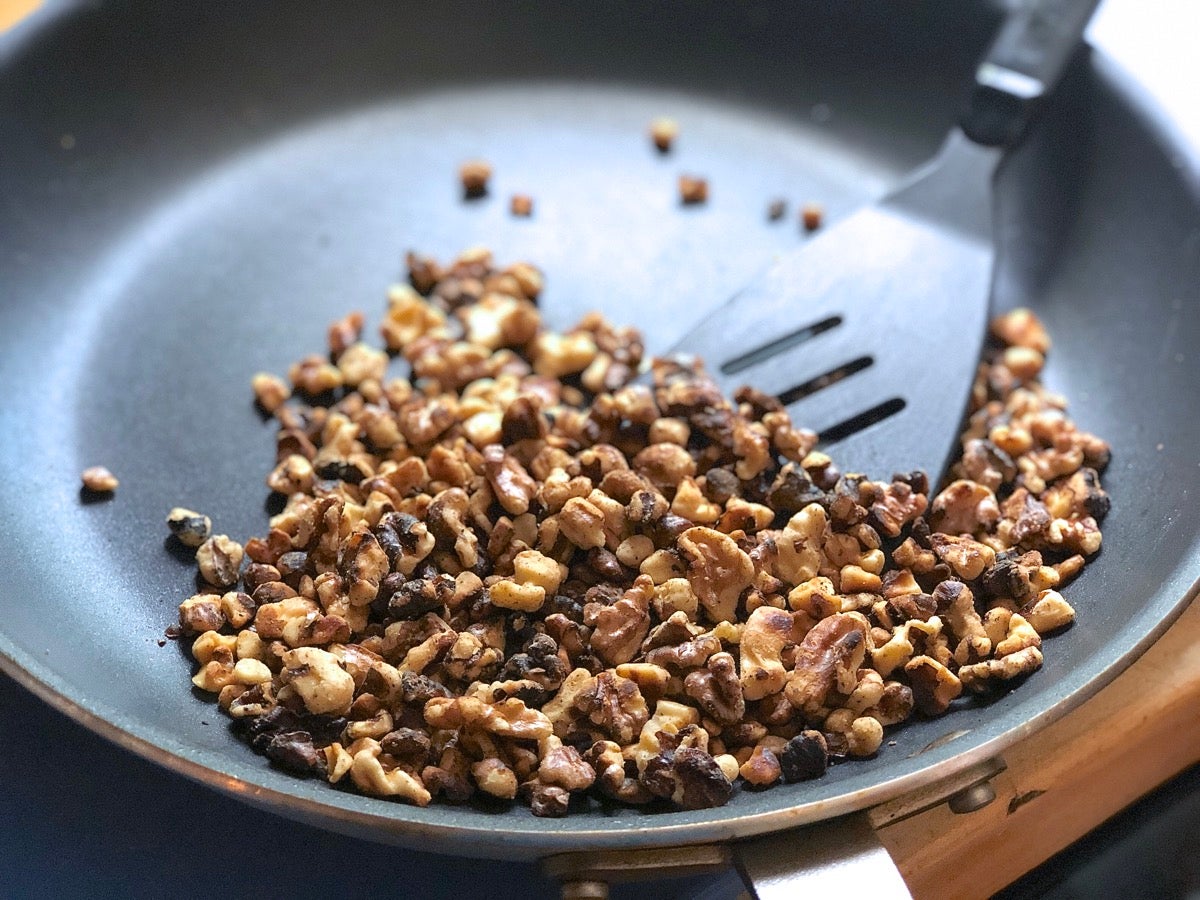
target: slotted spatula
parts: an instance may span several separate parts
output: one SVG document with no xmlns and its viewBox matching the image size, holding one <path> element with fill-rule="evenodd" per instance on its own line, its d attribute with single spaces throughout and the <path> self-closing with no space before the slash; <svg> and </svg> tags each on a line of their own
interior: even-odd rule
<svg viewBox="0 0 1200 900">
<path fill-rule="evenodd" d="M 674 350 L 703 358 L 726 393 L 745 383 L 781 397 L 797 424 L 816 429 L 841 469 L 880 478 L 922 467 L 934 480 L 945 469 L 954 450 L 985 336 L 994 256 L 992 180 L 1005 148 L 1014 145 L 1065 69 L 1099 0 L 1028 0 L 1010 13 L 976 71 L 966 112 L 935 158 L 886 197 L 829 228 L 784 259 L 685 336 Z"/>
</svg>

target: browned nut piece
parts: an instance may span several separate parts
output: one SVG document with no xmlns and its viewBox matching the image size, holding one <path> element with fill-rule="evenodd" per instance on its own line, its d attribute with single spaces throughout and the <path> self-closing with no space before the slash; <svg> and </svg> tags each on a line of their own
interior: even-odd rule
<svg viewBox="0 0 1200 900">
<path fill-rule="evenodd" d="M 510 211 L 513 216 L 520 217 L 528 217 L 532 215 L 533 209 L 533 198 L 525 194 L 515 194 L 511 196 L 510 205 Z"/>
<path fill-rule="evenodd" d="M 489 795 L 501 799 L 510 800 L 515 798 L 518 790 L 518 779 L 513 770 L 498 758 L 488 758 L 472 764 L 471 770 L 472 776 L 480 790 Z"/>
<path fill-rule="evenodd" d="M 171 534 L 185 546 L 193 548 L 197 548 L 211 536 L 211 520 L 206 516 L 188 509 L 176 507 L 169 512 L 166 521 Z"/>
<path fill-rule="evenodd" d="M 958 672 L 962 685 L 976 692 L 986 691 L 991 683 L 1012 680 L 1030 674 L 1041 667 L 1044 658 L 1040 649 L 1033 645 L 1021 650 L 1002 657 L 987 660 L 960 668 Z"/>
<path fill-rule="evenodd" d="M 652 120 L 649 130 L 652 142 L 657 150 L 661 153 L 668 153 L 679 132 L 679 127 L 676 121 L 670 118 L 662 117 Z"/>
<path fill-rule="evenodd" d="M 267 486 L 272 490 L 288 496 L 295 493 L 308 493 L 312 491 L 315 475 L 312 463 L 301 454 L 290 454 L 277 464 L 267 478 Z"/>
<path fill-rule="evenodd" d="M 992 490 L 982 484 L 965 480 L 955 480 L 934 498 L 930 507 L 929 526 L 935 531 L 954 535 L 969 534 L 988 529 L 1000 518 L 1000 510 Z"/>
<path fill-rule="evenodd" d="M 485 472 L 498 501 L 510 515 L 520 515 L 528 511 L 530 503 L 537 494 L 538 487 L 536 483 L 516 457 L 506 453 L 505 448 L 497 443 L 485 447 L 483 451 L 483 460 Z"/>
<path fill-rule="evenodd" d="M 795 667 L 788 679 L 785 689 L 786 698 L 796 708 L 811 713 L 825 707 L 829 694 L 835 690 L 848 695 L 853 689 L 867 649 L 867 631 L 865 620 L 856 614 L 839 613 L 820 621 L 809 631 L 797 649 Z"/>
<path fill-rule="evenodd" d="M 904 669 L 910 680 L 913 697 L 916 707 L 928 716 L 940 715 L 948 709 L 951 702 L 961 694 L 963 685 L 958 676 L 940 663 L 928 656 L 918 656 L 909 661 Z"/>
<path fill-rule="evenodd" d="M 1074 610 L 1058 591 L 1049 589 L 1041 591 L 1031 605 L 1024 609 L 1022 613 L 1029 624 L 1040 636 L 1073 623 L 1075 616 Z"/>
<path fill-rule="evenodd" d="M 261 372 L 254 375 L 250 383 L 257 403 L 265 412 L 273 414 L 291 397 L 291 391 L 286 382 L 274 375 L 267 373 Z"/>
<path fill-rule="evenodd" d="M 681 203 L 685 205 L 696 205 L 706 203 L 708 199 L 708 183 L 706 178 L 683 174 L 679 176 L 678 184 Z"/>
<path fill-rule="evenodd" d="M 754 566 L 748 555 L 740 549 L 731 537 L 709 528 L 695 527 L 687 530 L 679 538 L 677 544 L 686 566 L 687 579 L 711 621 L 716 623 L 734 620 L 738 601 L 742 593 L 753 582 Z"/>
<path fill-rule="evenodd" d="M 757 700 L 783 690 L 787 674 L 781 655 L 784 647 L 795 642 L 793 633 L 794 623 L 792 615 L 782 610 L 763 605 L 751 613 L 744 628 L 739 646 L 741 669 L 740 681 L 745 699 L 749 701 Z"/>
<path fill-rule="evenodd" d="M 226 618 L 221 608 L 220 596 L 212 594 L 199 594 L 189 597 L 179 605 L 179 622 L 184 634 L 198 634 L 219 631 L 226 623 Z"/>
<path fill-rule="evenodd" d="M 1006 345 L 1029 348 L 1043 355 L 1051 349 L 1051 341 L 1042 323 L 1032 311 L 1026 308 L 1018 308 L 996 318 L 990 324 L 991 333 Z"/>
<path fill-rule="evenodd" d="M 707 715 L 722 725 L 732 725 L 740 721 L 745 714 L 745 701 L 733 658 L 729 653 L 721 652 L 710 657 L 704 670 L 697 670 L 687 675 L 684 682 L 685 693 L 694 699 Z"/>
<path fill-rule="evenodd" d="M 483 196 L 487 193 L 488 183 L 493 171 L 490 164 L 482 160 L 470 160 L 460 166 L 459 175 L 464 194 L 468 198 L 478 198 Z"/>
<path fill-rule="evenodd" d="M 641 575 L 624 595 L 612 605 L 589 603 L 584 607 L 584 623 L 593 628 L 591 643 L 593 651 L 608 665 L 614 666 L 631 661 L 636 655 L 649 630 L 650 622 L 649 608 L 654 586 L 647 576 Z"/>
<path fill-rule="evenodd" d="M 374 535 L 367 531 L 356 531 L 351 534 L 342 546 L 338 559 L 338 571 L 346 583 L 348 600 L 352 606 L 363 606 L 372 602 L 378 594 L 381 582 L 390 570 L 387 555 Z"/>
<path fill-rule="evenodd" d="M 602 511 L 586 499 L 576 497 L 567 500 L 558 516 L 558 521 L 562 534 L 572 543 L 583 549 L 603 547 L 606 541 L 604 530 L 605 519 Z"/>
<path fill-rule="evenodd" d="M 951 535 L 936 533 L 930 536 L 930 545 L 937 557 L 950 566 L 959 577 L 966 581 L 971 581 L 978 577 L 995 562 L 996 553 L 992 548 L 973 539 Z"/>
<path fill-rule="evenodd" d="M 101 493 L 109 493 L 115 491 L 119 484 L 118 479 L 106 468 L 102 466 L 94 466 L 85 469 L 81 474 L 81 480 L 86 490 Z"/>
<path fill-rule="evenodd" d="M 342 715 L 349 710 L 355 687 L 353 677 L 343 669 L 335 655 L 325 650 L 313 647 L 300 647 L 285 652 L 282 658 L 283 668 L 281 674 L 283 682 L 292 687 L 310 713 Z"/>
<path fill-rule="evenodd" d="M 201 543 L 196 552 L 196 559 L 201 577 L 208 583 L 218 587 L 227 587 L 236 583 L 244 553 L 242 545 L 224 535 L 214 535 Z"/>
<path fill-rule="evenodd" d="M 824 207 L 820 204 L 811 202 L 805 204 L 801 210 L 801 222 L 803 227 L 806 232 L 812 232 L 820 228 L 823 222 L 824 216 Z"/>
<path fill-rule="evenodd" d="M 554 785 L 569 791 L 582 791 L 591 786 L 596 778 L 595 770 L 582 757 L 576 748 L 562 745 L 561 741 L 553 737 L 547 740 L 554 745 L 544 753 L 538 768 L 538 780 L 545 784 Z"/>
</svg>

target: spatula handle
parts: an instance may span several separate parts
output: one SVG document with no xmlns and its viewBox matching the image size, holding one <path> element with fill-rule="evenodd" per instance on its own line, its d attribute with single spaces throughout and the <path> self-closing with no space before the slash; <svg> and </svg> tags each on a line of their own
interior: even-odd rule
<svg viewBox="0 0 1200 900">
<path fill-rule="evenodd" d="M 1053 91 L 1081 40 L 1086 26 L 1100 0 L 1017 0 L 1016 6 L 1002 25 L 997 36 L 977 68 L 967 110 L 959 121 L 963 130 L 973 141 L 990 146 L 1011 145 L 1021 136 L 1044 99 Z"/>
</svg>

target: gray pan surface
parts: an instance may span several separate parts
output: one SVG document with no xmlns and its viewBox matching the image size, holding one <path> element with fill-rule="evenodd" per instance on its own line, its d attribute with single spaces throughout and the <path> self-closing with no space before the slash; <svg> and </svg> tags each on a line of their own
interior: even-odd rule
<svg viewBox="0 0 1200 900">
<path fill-rule="evenodd" d="M 987 7 L 956 3 L 692 5 L 376 4 L 333 16 L 323 4 L 102 4 L 50 12 L 4 39 L 0 51 L 0 460 L 7 475 L 0 503 L 0 665 L 41 696 L 113 740 L 191 777 L 287 815 L 363 836 L 457 854 L 525 858 L 563 850 L 724 840 L 817 820 L 874 804 L 995 753 L 1092 694 L 1145 648 L 1192 596 L 1200 569 L 1200 426 L 1191 412 L 1200 379 L 1200 193 L 1195 168 L 1101 58 L 1081 58 L 1052 112 L 1008 166 L 1000 185 L 1008 252 L 997 282 L 996 305 L 1033 304 L 1056 338 L 1046 379 L 1072 399 L 1075 418 L 1115 446 L 1106 484 L 1114 499 L 1101 557 L 1068 592 L 1081 621 L 1048 645 L 1044 670 L 1004 697 L 899 729 L 875 760 L 835 768 L 821 781 L 738 795 L 725 809 L 671 813 L 596 808 L 547 825 L 523 809 L 417 808 L 357 796 L 273 770 L 229 735 L 219 711 L 188 689 L 189 660 L 177 643 L 157 644 L 191 582 L 191 566 L 164 546 L 164 513 L 179 503 L 208 512 L 219 530 L 243 538 L 263 529 L 272 433 L 249 405 L 249 376 L 322 348 L 326 323 L 354 308 L 376 323 L 407 248 L 445 256 L 484 242 L 503 260 L 533 259 L 548 273 L 543 307 L 551 323 L 564 326 L 590 307 L 642 327 L 657 350 L 801 239 L 793 223 L 768 225 L 764 206 L 775 195 L 824 201 L 833 219 L 878 194 L 933 151 L 952 121 L 960 86 L 995 22 Z M 469 205 L 459 199 L 454 173 L 460 160 L 479 154 L 496 164 L 493 196 Z M 123 481 L 113 500 L 84 503 L 76 475 L 90 464 L 107 464 Z M 654 156 L 643 129 L 659 113 L 679 118 L 684 131 L 674 156 Z M 709 176 L 713 198 L 705 208 L 678 208 L 673 180 L 683 170 Z M 521 190 L 538 198 L 532 221 L 509 218 L 506 197 Z M 936 348 L 913 347 L 914 366 L 936 365 Z"/>
</svg>

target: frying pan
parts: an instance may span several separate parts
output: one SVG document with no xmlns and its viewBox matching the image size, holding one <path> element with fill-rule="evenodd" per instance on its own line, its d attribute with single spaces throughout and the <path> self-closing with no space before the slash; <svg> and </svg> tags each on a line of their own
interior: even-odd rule
<svg viewBox="0 0 1200 900">
<path fill-rule="evenodd" d="M 998 21 L 991 5 L 944 3 L 669 4 L 416 4 L 365 2 L 332 18 L 320 3 L 113 3 L 49 6 L 0 42 L 0 458 L 8 475 L 0 501 L 0 666 L 44 699 L 116 742 L 186 775 L 282 814 L 358 836 L 458 855 L 530 860 L 570 852 L 722 844 L 850 814 L 968 774 L 1092 694 L 1133 660 L 1190 600 L 1200 574 L 1199 423 L 1186 409 L 1200 386 L 1200 189 L 1194 162 L 1103 56 L 1082 54 L 1044 119 L 1012 159 L 1001 182 L 1008 251 L 995 285 L 995 308 L 1032 304 L 1056 339 L 1045 380 L 1070 398 L 1077 422 L 1113 442 L 1104 551 L 1067 593 L 1081 621 L 1048 644 L 1044 669 L 1008 695 L 897 729 L 877 759 L 834 768 L 820 781 L 737 795 L 726 808 L 686 813 L 596 809 L 548 823 L 519 810 L 399 806 L 273 771 L 227 733 L 212 705 L 187 691 L 188 659 L 177 645 L 156 643 L 190 581 L 190 564 L 163 547 L 163 515 L 174 504 L 205 510 L 231 536 L 255 534 L 265 520 L 261 476 L 273 439 L 247 402 L 249 376 L 321 347 L 326 323 L 352 307 L 377 317 L 408 247 L 443 256 L 486 242 L 502 261 L 528 257 L 548 272 L 543 312 L 558 327 L 593 307 L 645 329 L 651 350 L 667 347 L 695 320 L 802 238 L 794 227 L 767 223 L 763 211 L 771 196 L 822 200 L 833 219 L 879 193 L 932 152 L 954 119 L 958 90 Z M 496 165 L 495 194 L 479 203 L 462 202 L 453 175 L 459 161 L 480 154 Z M 83 502 L 76 473 L 97 462 L 115 469 L 123 484 L 109 502 Z M 684 124 L 677 152 L 661 159 L 647 149 L 645 122 L 662 113 Z M 680 170 L 708 175 L 713 199 L 702 208 L 678 208 L 673 185 Z M 534 219 L 511 220 L 504 200 L 518 190 L 538 198 Z"/>
</svg>

